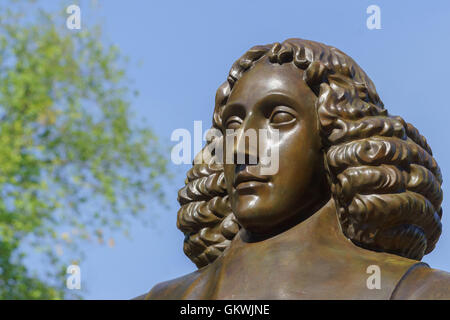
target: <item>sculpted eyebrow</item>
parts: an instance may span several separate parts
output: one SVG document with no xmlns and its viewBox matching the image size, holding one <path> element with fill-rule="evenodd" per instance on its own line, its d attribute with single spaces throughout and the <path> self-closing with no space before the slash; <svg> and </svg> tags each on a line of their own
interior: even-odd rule
<svg viewBox="0 0 450 320">
<path fill-rule="evenodd" d="M 237 102 L 234 103 L 228 104 L 227 104 L 223 107 L 222 112 L 222 122 L 224 123 L 230 116 L 234 115 L 244 119 L 245 117 L 246 111 L 245 113 L 245 108 L 241 103 Z"/>
<path fill-rule="evenodd" d="M 281 92 L 275 92 L 267 95 L 262 98 L 256 103 L 255 107 L 258 108 L 262 108 L 262 112 L 263 112 L 265 116 L 270 116 L 271 111 L 276 107 L 281 105 L 287 107 L 291 109 L 296 113 L 298 113 L 298 111 L 291 105 L 295 104 L 295 100 L 289 97 L 285 94 Z"/>
</svg>

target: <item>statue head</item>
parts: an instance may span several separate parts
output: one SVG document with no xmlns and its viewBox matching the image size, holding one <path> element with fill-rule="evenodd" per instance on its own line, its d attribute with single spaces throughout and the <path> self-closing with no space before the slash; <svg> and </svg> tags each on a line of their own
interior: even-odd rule
<svg viewBox="0 0 450 320">
<path fill-rule="evenodd" d="M 187 173 L 186 185 L 179 192 L 180 209 L 178 213 L 177 226 L 185 234 L 184 251 L 199 268 L 215 260 L 229 244 L 241 227 L 254 234 L 271 234 L 295 225 L 306 219 L 331 199 L 334 203 L 342 232 L 356 245 L 370 250 L 387 252 L 418 260 L 433 250 L 441 232 L 442 177 L 439 168 L 425 139 L 415 128 L 400 117 L 388 114 L 372 82 L 356 62 L 338 49 L 316 42 L 299 39 L 289 39 L 281 43 L 253 47 L 232 65 L 227 81 L 217 90 L 212 126 L 225 134 L 226 129 L 255 129 L 278 130 L 277 141 L 266 140 L 257 147 L 265 149 L 276 143 L 279 150 L 278 172 L 273 175 L 261 175 L 259 158 L 248 149 L 244 150 L 245 164 L 227 163 L 219 164 L 215 161 L 211 146 L 223 143 L 223 138 L 210 139 L 204 149 L 205 161 L 195 165 Z M 246 160 L 254 156 L 255 164 Z M 246 138 L 238 134 L 237 140 Z M 235 148 L 234 155 L 241 152 Z"/>
</svg>

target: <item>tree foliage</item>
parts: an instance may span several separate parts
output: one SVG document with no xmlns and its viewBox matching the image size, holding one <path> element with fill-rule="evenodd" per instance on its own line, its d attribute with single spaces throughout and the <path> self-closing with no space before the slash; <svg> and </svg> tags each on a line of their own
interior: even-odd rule
<svg viewBox="0 0 450 320">
<path fill-rule="evenodd" d="M 131 113 L 130 104 L 132 96 L 124 68 L 125 63 L 117 47 L 104 44 L 100 31 L 84 28 L 79 31 L 66 30 L 64 15 L 49 14 L 41 10 L 28 10 L 23 14 L 15 2 L 0 5 L 0 242 L 0 299 L 59 299 L 70 295 L 65 289 L 65 262 L 61 255 L 61 250 L 76 250 L 83 239 L 96 238 L 101 240 L 105 231 L 124 228 L 125 219 L 144 213 L 149 196 L 161 199 L 160 181 L 167 176 L 165 159 L 155 137 L 150 130 L 138 125 Z M 27 254 L 32 249 L 39 250 L 40 254 L 49 259 L 46 275 L 33 274 L 26 264 Z"/>
</svg>

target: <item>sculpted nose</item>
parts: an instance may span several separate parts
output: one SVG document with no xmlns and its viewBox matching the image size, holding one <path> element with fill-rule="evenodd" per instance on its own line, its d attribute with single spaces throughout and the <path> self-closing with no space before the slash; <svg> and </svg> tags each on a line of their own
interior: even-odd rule
<svg viewBox="0 0 450 320">
<path fill-rule="evenodd" d="M 237 130 L 236 135 L 236 140 L 234 146 L 234 163 L 238 165 L 257 165 L 259 161 L 258 152 L 258 129 L 255 124 L 255 121 L 252 121 L 251 117 L 248 117 L 243 123 L 240 129 Z"/>
</svg>

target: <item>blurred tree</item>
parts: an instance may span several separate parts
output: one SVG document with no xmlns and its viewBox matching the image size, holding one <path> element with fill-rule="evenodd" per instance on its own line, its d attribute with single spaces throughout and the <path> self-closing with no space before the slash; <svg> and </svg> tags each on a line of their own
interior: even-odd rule
<svg viewBox="0 0 450 320">
<path fill-rule="evenodd" d="M 65 26 L 66 14 L 60 15 L 49 14 L 31 5 L 22 9 L 18 2 L 13 1 L 0 6 L 0 299 L 55 299 L 72 297 L 65 288 L 66 266 L 72 262 L 64 259 L 63 250 L 79 251 L 79 242 L 92 237 L 102 242 L 104 233 L 115 229 L 125 230 L 127 218 L 143 213 L 150 195 L 161 201 L 160 181 L 168 176 L 162 151 L 151 131 L 136 125 L 132 118 L 129 101 L 132 97 L 123 67 L 124 62 L 116 46 L 104 46 L 99 29 L 68 30 Z M 48 266 L 45 276 L 30 272 L 26 262 L 30 249 L 40 250 L 40 255 L 46 257 Z M 115 244 L 110 238 L 109 245 Z"/>
</svg>

